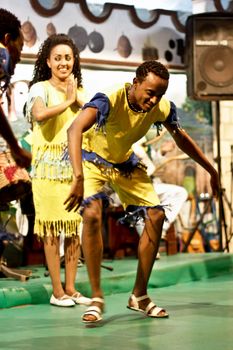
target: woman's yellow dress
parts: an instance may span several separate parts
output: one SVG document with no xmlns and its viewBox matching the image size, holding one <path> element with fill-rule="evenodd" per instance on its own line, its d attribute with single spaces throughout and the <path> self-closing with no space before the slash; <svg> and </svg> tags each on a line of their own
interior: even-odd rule
<svg viewBox="0 0 233 350">
<path fill-rule="evenodd" d="M 72 168 L 69 160 L 63 159 L 64 151 L 67 147 L 67 129 L 79 112 L 78 106 L 75 108 L 68 108 L 61 114 L 46 121 L 40 122 L 33 121 L 32 150 L 32 170 L 31 172 L 33 197 L 36 215 L 35 218 L 34 233 L 42 238 L 48 235 L 60 236 L 61 230 L 67 238 L 78 234 L 81 218 L 77 212 L 66 212 L 64 202 L 69 193 L 72 180 Z M 36 98 L 40 96 L 48 107 L 60 104 L 66 100 L 66 94 L 56 89 L 47 81 L 35 83 L 30 89 L 27 107 L 27 113 L 33 119 L 31 113 L 31 109 Z M 83 93 L 82 90 L 78 90 L 79 97 Z"/>
</svg>

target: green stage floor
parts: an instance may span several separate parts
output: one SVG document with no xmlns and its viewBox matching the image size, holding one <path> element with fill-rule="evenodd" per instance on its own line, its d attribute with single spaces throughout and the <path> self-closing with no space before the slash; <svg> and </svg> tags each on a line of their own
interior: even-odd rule
<svg viewBox="0 0 233 350">
<path fill-rule="evenodd" d="M 28 349 L 33 350 L 45 349 L 68 350 L 78 349 L 82 350 L 129 349 L 142 350 L 159 349 L 174 350 L 178 349 L 203 350 L 232 350 L 233 335 L 233 254 L 211 253 L 207 254 L 178 254 L 174 256 L 163 256 L 155 265 L 150 281 L 149 294 L 158 305 L 166 308 L 170 315 L 169 319 L 152 319 L 146 318 L 140 313 L 134 312 L 126 308 L 127 300 L 133 284 L 137 260 L 131 259 L 117 260 L 110 262 L 103 262 L 115 268 L 112 272 L 102 269 L 102 277 L 105 294 L 106 310 L 103 321 L 97 327 L 87 327 L 81 321 L 81 317 L 86 307 L 82 306 L 67 309 L 50 306 L 49 299 L 51 288 L 49 277 L 44 277 L 44 267 L 34 267 L 33 276 L 26 282 L 22 282 L 1 278 L 0 283 L 1 302 L 0 317 L 0 350 Z M 85 265 L 79 269 L 77 284 L 82 292 L 89 293 L 89 289 Z"/>
</svg>

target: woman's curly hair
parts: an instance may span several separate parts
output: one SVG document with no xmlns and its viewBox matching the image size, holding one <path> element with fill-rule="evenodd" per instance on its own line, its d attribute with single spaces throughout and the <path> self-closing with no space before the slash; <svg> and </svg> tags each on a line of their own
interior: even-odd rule
<svg viewBox="0 0 233 350">
<path fill-rule="evenodd" d="M 73 73 L 75 78 L 77 78 L 78 86 L 79 88 L 82 87 L 82 79 L 79 53 L 78 49 L 71 38 L 65 34 L 53 34 L 44 41 L 39 50 L 36 62 L 34 68 L 32 81 L 29 83 L 29 87 L 38 82 L 48 80 L 51 78 L 51 70 L 47 64 L 47 59 L 49 58 L 51 51 L 55 46 L 60 45 L 68 45 L 72 49 L 74 57 L 74 64 L 72 73 Z"/>
</svg>

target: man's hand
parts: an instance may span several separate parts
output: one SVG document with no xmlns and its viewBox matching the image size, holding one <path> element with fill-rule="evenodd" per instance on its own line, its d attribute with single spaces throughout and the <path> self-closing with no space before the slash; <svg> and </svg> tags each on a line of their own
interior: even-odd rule
<svg viewBox="0 0 233 350">
<path fill-rule="evenodd" d="M 83 179 L 74 178 L 73 182 L 72 183 L 70 192 L 67 198 L 64 203 L 64 205 L 66 205 L 65 209 L 69 212 L 74 209 L 75 213 L 79 208 L 82 202 L 83 198 Z"/>
<path fill-rule="evenodd" d="M 220 186 L 218 173 L 219 172 L 215 171 L 211 174 L 211 177 L 210 182 L 213 194 L 214 197 L 218 198 L 220 191 Z"/>
<path fill-rule="evenodd" d="M 22 168 L 27 168 L 29 167 L 31 163 L 32 157 L 31 153 L 24 149 L 18 146 L 16 149 L 15 146 L 13 150 L 11 147 L 10 152 L 11 150 L 11 154 L 17 165 Z"/>
</svg>

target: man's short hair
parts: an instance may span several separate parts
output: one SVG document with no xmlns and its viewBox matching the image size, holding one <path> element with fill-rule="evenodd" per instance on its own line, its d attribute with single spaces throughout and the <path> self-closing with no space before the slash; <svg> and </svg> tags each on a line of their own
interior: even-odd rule
<svg viewBox="0 0 233 350">
<path fill-rule="evenodd" d="M 145 79 L 149 72 L 150 73 L 151 72 L 165 80 L 169 80 L 169 73 L 166 67 L 161 63 L 157 61 L 153 60 L 149 60 L 142 63 L 136 70 L 136 75 L 137 79 L 141 82 Z"/>
<path fill-rule="evenodd" d="M 20 33 L 21 23 L 17 17 L 6 9 L 0 8 L 0 41 L 2 41 L 5 35 L 5 34 L 9 33 L 11 36 L 12 40 L 16 40 L 19 37 Z"/>
</svg>

